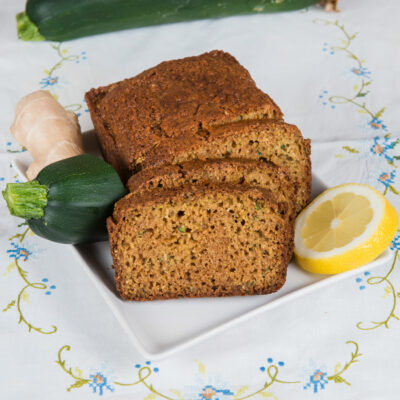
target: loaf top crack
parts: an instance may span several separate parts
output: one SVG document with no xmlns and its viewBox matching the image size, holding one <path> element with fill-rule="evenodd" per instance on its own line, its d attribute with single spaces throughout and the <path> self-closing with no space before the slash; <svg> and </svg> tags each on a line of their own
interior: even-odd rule
<svg viewBox="0 0 400 400">
<path fill-rule="evenodd" d="M 149 69 L 134 77 L 108 86 L 90 90 L 85 96 L 98 134 L 109 137 L 100 138 L 105 156 L 118 169 L 135 170 L 135 166 L 145 159 L 148 152 L 160 146 L 164 147 L 174 138 L 179 137 L 189 141 L 199 136 L 206 135 L 209 128 L 241 120 L 265 118 L 282 119 L 282 112 L 269 96 L 258 89 L 247 70 L 231 55 L 222 51 L 212 51 L 203 55 L 164 62 L 153 68 Z"/>
</svg>

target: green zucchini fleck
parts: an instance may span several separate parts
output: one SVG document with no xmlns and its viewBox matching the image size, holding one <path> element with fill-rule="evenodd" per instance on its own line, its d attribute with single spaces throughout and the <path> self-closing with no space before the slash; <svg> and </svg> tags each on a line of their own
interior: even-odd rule
<svg viewBox="0 0 400 400">
<path fill-rule="evenodd" d="M 263 207 L 262 203 L 258 201 L 257 200 L 255 204 L 257 211 L 258 211 L 262 209 Z"/>
</svg>

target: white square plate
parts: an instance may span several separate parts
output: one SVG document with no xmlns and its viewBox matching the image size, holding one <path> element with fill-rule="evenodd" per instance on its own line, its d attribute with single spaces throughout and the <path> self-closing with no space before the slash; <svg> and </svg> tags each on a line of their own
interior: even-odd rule
<svg viewBox="0 0 400 400">
<path fill-rule="evenodd" d="M 238 297 L 190 299 L 182 299 L 163 301 L 141 302 L 131 302 L 122 300 L 116 291 L 113 278 L 112 262 L 108 242 L 101 242 L 93 244 L 71 246 L 76 252 L 82 262 L 82 266 L 100 292 L 122 326 L 140 352 L 148 359 L 157 359 L 164 358 L 220 332 L 233 325 L 255 316 L 315 290 L 386 263 L 392 257 L 388 249 L 382 255 L 372 262 L 360 268 L 336 275 L 320 275 L 308 273 L 299 268 L 293 261 L 289 264 L 286 282 L 282 289 L 275 294 Z M 22 153 L 14 158 L 14 166 L 22 178 L 26 180 L 26 170 L 32 159 L 28 153 Z M 93 133 L 84 134 L 87 148 L 91 154 L 100 155 Z M 313 176 L 313 196 L 317 195 L 326 188 L 319 179 Z"/>
</svg>

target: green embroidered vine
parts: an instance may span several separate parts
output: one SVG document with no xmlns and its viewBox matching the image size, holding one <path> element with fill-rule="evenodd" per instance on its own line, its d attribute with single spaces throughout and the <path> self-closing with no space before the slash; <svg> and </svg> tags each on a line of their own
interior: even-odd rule
<svg viewBox="0 0 400 400">
<path fill-rule="evenodd" d="M 354 94 L 350 96 L 334 95 L 327 98 L 331 104 L 351 104 L 356 107 L 358 112 L 367 115 L 372 118 L 368 123 L 374 130 L 386 130 L 387 128 L 380 119 L 387 108 L 382 106 L 378 111 L 373 111 L 364 100 L 370 93 L 369 87 L 373 81 L 369 78 L 370 72 L 364 66 L 365 60 L 361 59 L 352 49 L 352 45 L 358 34 L 351 34 L 346 30 L 345 26 L 337 21 L 331 21 L 323 19 L 315 19 L 314 23 L 335 27 L 342 35 L 341 45 L 331 46 L 331 52 L 344 52 L 356 65 L 350 70 L 360 79 L 360 83 L 353 86 Z M 384 136 L 385 139 L 384 146 L 376 142 L 374 148 L 373 152 L 378 155 L 384 155 L 387 162 L 392 167 L 397 168 L 393 160 L 400 160 L 399 156 L 390 157 L 385 155 L 385 152 L 388 148 L 393 149 L 400 141 L 395 141 L 389 145 L 386 143 L 391 136 L 390 132 Z M 342 146 L 342 149 L 351 154 L 359 154 L 360 150 L 346 146 Z M 342 154 L 336 154 L 335 158 L 343 158 Z M 392 187 L 391 191 L 396 194 L 400 194 Z"/>
<path fill-rule="evenodd" d="M 288 384 L 295 384 L 302 383 L 299 381 L 285 381 L 277 379 L 277 378 L 279 371 L 278 367 L 275 365 L 270 365 L 267 369 L 267 374 L 269 378 L 269 382 L 268 380 L 265 382 L 263 387 L 256 391 L 248 395 L 241 397 L 236 397 L 235 400 L 243 400 L 251 398 L 259 394 L 262 394 L 275 383 Z"/>
<path fill-rule="evenodd" d="M 26 148 L 22 146 L 23 147 L 21 147 L 18 149 L 14 150 L 10 149 L 6 149 L 7 152 L 10 153 L 20 153 L 28 150 Z"/>
<path fill-rule="evenodd" d="M 75 381 L 65 390 L 70 391 L 74 388 L 80 388 L 88 384 L 96 392 L 96 387 L 107 385 L 107 389 L 114 391 L 107 379 L 103 374 L 99 372 L 89 377 L 84 377 L 80 368 L 75 368 L 75 374 L 71 367 L 67 367 L 63 352 L 71 349 L 69 345 L 64 345 L 59 349 L 56 363 Z M 266 391 L 274 384 L 298 384 L 302 381 L 286 381 L 278 378 L 279 370 L 278 365 L 272 364 L 263 370 L 267 375 L 267 379 L 260 388 L 246 395 L 245 393 L 250 389 L 247 385 L 243 386 L 235 393 L 229 392 L 234 400 L 245 400 L 256 397 L 260 395 L 264 397 L 274 397 L 271 393 Z M 183 400 L 184 398 L 179 390 L 169 390 L 177 397 L 172 397 L 157 390 L 149 380 L 152 374 L 152 369 L 148 365 L 141 367 L 138 364 L 138 377 L 132 382 L 127 382 L 113 381 L 111 384 L 122 387 L 130 387 L 140 385 L 146 388 L 149 393 L 146 398 L 152 398 L 159 397 L 168 400 Z M 345 344 L 351 344 L 356 348 L 351 353 L 350 360 L 342 367 L 340 363 L 336 364 L 334 373 L 326 377 L 327 381 L 331 381 L 335 383 L 343 383 L 351 387 L 351 383 L 342 376 L 353 364 L 357 363 L 362 355 L 359 351 L 358 343 L 350 340 Z M 196 360 L 199 366 L 199 374 L 205 377 L 205 366 Z M 205 394 L 211 396 L 213 388 L 209 385 L 204 388 L 211 391 Z M 327 376 L 327 372 L 322 372 L 318 370 L 315 375 Z M 155 367 L 154 371 L 158 370 Z"/>
<path fill-rule="evenodd" d="M 67 389 L 67 391 L 71 391 L 71 389 L 75 388 L 79 388 L 83 386 L 92 382 L 92 380 L 83 378 L 76 375 L 72 372 L 72 368 L 67 368 L 65 365 L 66 361 L 61 359 L 63 350 L 70 351 L 70 347 L 69 345 L 65 345 L 59 349 L 58 353 L 58 357 L 56 361 L 55 361 L 62 369 L 65 372 L 72 377 L 75 381 L 74 383 L 70 385 Z"/>
<path fill-rule="evenodd" d="M 336 104 L 344 104 L 348 103 L 352 104 L 358 108 L 358 112 L 370 115 L 372 118 L 379 119 L 385 111 L 386 107 L 381 108 L 379 111 L 375 112 L 368 108 L 365 102 L 361 102 L 356 99 L 364 98 L 369 94 L 369 90 L 365 89 L 373 82 L 371 80 L 367 79 L 362 75 L 362 71 L 365 61 L 359 58 L 351 49 L 352 42 L 356 39 L 358 33 L 351 34 L 347 31 L 344 25 L 339 23 L 339 21 L 331 21 L 323 19 L 315 19 L 313 23 L 318 23 L 327 26 L 332 26 L 338 29 L 342 33 L 344 37 L 341 42 L 342 46 L 331 46 L 331 51 L 341 51 L 346 53 L 348 57 L 355 61 L 357 68 L 352 71 L 359 71 L 358 73 L 360 77 L 360 84 L 353 87 L 355 94 L 349 97 L 336 95 L 328 97 L 330 102 Z"/>
<path fill-rule="evenodd" d="M 41 89 L 45 89 L 50 90 L 50 88 L 58 83 L 59 76 L 55 76 L 55 72 L 61 68 L 65 63 L 75 62 L 79 62 L 80 55 L 73 54 L 69 54 L 69 49 L 63 47 L 62 49 L 63 43 L 59 43 L 57 44 L 51 44 L 51 46 L 56 52 L 58 59 L 58 61 L 48 69 L 47 68 L 43 69 L 45 76 L 40 82 L 41 86 Z M 82 109 L 82 105 L 77 103 L 64 106 L 64 108 L 70 111 L 76 112 Z M 52 93 L 55 98 L 58 99 L 58 97 L 56 94 Z"/>
<path fill-rule="evenodd" d="M 182 400 L 182 396 L 179 396 L 179 399 L 171 397 L 157 390 L 148 380 L 152 373 L 151 367 L 143 366 L 138 371 L 138 378 L 132 382 L 125 383 L 117 381 L 111 382 L 115 385 L 123 387 L 129 387 L 141 384 L 151 393 L 148 393 L 168 400 Z M 61 367 L 63 371 L 69 375 L 75 381 L 65 390 L 70 391 L 75 388 L 80 388 L 88 384 L 90 385 L 95 383 L 93 378 L 86 378 L 73 372 L 71 367 L 66 367 L 66 361 L 63 357 L 63 351 L 70 351 L 71 347 L 68 345 L 64 345 L 59 349 L 57 359 L 55 362 Z M 279 369 L 276 365 L 270 365 L 267 369 L 268 380 L 263 385 L 261 388 L 247 395 L 241 397 L 235 396 L 235 400 L 245 400 L 263 393 L 275 383 L 286 384 L 297 384 L 301 381 L 286 381 L 278 379 Z M 247 385 L 244 390 L 240 389 L 241 394 L 247 389 Z"/>
<path fill-rule="evenodd" d="M 18 233 L 10 237 L 9 240 L 10 241 L 14 239 L 16 239 L 20 241 L 22 243 L 25 238 L 26 235 L 29 231 L 30 230 L 28 226 L 24 231 L 23 233 Z M 19 227 L 23 225 L 21 224 L 17 226 Z M 25 223 L 26 225 L 28 224 L 26 223 Z"/>
<path fill-rule="evenodd" d="M 62 67 L 62 65 L 66 62 L 74 62 L 78 60 L 80 56 L 76 55 L 67 55 L 68 53 L 68 49 L 62 49 L 63 42 L 62 44 L 61 42 L 57 44 L 52 44 L 51 46 L 56 52 L 60 60 L 49 69 L 44 69 L 44 73 L 49 77 L 53 76 L 54 72 Z"/>
<path fill-rule="evenodd" d="M 21 306 L 22 301 L 27 298 L 27 289 L 47 290 L 47 285 L 42 282 L 30 282 L 28 278 L 28 272 L 21 267 L 17 258 L 16 257 L 11 265 L 10 263 L 8 270 L 10 271 L 16 267 L 18 274 L 25 284 L 18 294 L 16 299 L 12 300 L 2 311 L 5 312 L 16 306 L 17 311 L 19 315 L 19 324 L 23 323 L 27 326 L 28 332 L 35 331 L 39 333 L 47 335 L 55 333 L 57 331 L 57 327 L 55 325 L 51 325 L 51 329 L 45 330 L 42 328 L 34 325 L 26 319 Z M 28 226 L 22 233 L 18 233 L 14 235 L 9 238 L 10 241 L 16 239 L 22 244 L 27 235 L 30 230 Z M 21 224 L 18 226 L 22 226 L 25 224 Z"/>
<path fill-rule="evenodd" d="M 356 149 L 352 148 L 348 146 L 342 146 L 342 148 L 348 152 L 353 154 L 357 154 L 361 152 Z"/>
<path fill-rule="evenodd" d="M 393 185 L 389 184 L 388 183 L 385 187 L 383 194 L 385 197 L 389 190 L 392 193 L 396 195 L 400 195 L 399 191 L 395 189 L 395 187 Z"/>
<path fill-rule="evenodd" d="M 356 325 L 358 329 L 367 331 L 376 329 L 382 326 L 388 329 L 389 327 L 389 322 L 392 318 L 398 320 L 400 319 L 395 313 L 397 305 L 397 298 L 400 297 L 400 293 L 396 292 L 395 288 L 389 278 L 393 271 L 399 256 L 399 250 L 396 250 L 391 268 L 385 276 L 378 276 L 370 277 L 367 281 L 368 284 L 373 285 L 378 285 L 384 283 L 386 283 L 392 295 L 392 299 L 393 303 L 389 314 L 384 320 L 380 321 L 370 321 L 371 326 L 363 326 L 363 322 L 359 321 Z"/>
<path fill-rule="evenodd" d="M 386 130 L 386 127 L 380 119 L 387 107 L 380 108 L 376 113 L 364 103 L 366 102 L 359 100 L 365 97 L 371 92 L 367 89 L 372 82 L 369 78 L 370 73 L 364 66 L 365 61 L 355 54 L 351 47 L 353 42 L 357 38 L 357 33 L 351 34 L 346 30 L 345 26 L 337 21 L 332 21 L 321 19 L 317 19 L 313 22 L 334 27 L 340 31 L 343 36 L 341 45 L 335 46 L 331 46 L 331 51 L 340 51 L 346 53 L 353 61 L 356 65 L 352 70 L 360 79 L 360 84 L 353 87 L 355 94 L 349 97 L 336 95 L 328 97 L 330 102 L 336 104 L 351 104 L 357 107 L 358 113 L 369 115 L 372 119 L 368 124 L 373 128 L 379 130 Z M 397 297 L 400 297 L 389 278 L 394 269 L 398 256 L 398 251 L 396 251 L 391 268 L 385 276 L 378 276 L 372 277 L 367 280 L 368 284 L 373 285 L 386 284 L 386 293 L 391 293 L 393 302 L 391 310 L 386 319 L 379 321 L 373 321 L 367 326 L 361 321 L 356 324 L 357 328 L 364 330 L 373 330 L 383 326 L 389 329 L 389 321 L 392 319 L 399 319 L 395 313 L 397 302 Z M 393 140 L 390 133 L 386 133 L 382 138 L 378 136 L 374 138 L 374 142 L 370 150 L 374 154 L 383 157 L 391 167 L 397 168 L 395 161 L 400 159 L 398 155 L 390 156 L 387 151 L 392 150 L 400 143 L 399 139 Z M 384 185 L 383 195 L 385 196 L 390 192 L 396 195 L 400 195 L 400 193 L 394 186 L 395 171 L 381 173 L 378 179 L 379 183 Z M 359 154 L 360 150 L 347 146 L 342 146 L 342 149 L 351 154 Z M 343 158 L 343 154 L 336 154 L 335 158 Z"/>
<path fill-rule="evenodd" d="M 358 358 L 362 356 L 362 355 L 363 354 L 359 353 L 359 348 L 358 344 L 354 341 L 347 341 L 346 344 L 353 344 L 355 347 L 355 351 L 351 353 L 351 358 L 349 362 L 345 363 L 344 367 L 334 374 L 327 377 L 328 381 L 332 381 L 335 383 L 344 383 L 349 386 L 351 386 L 351 385 L 346 379 L 342 377 L 342 374 L 353 364 L 359 361 Z"/>
<path fill-rule="evenodd" d="M 12 308 L 15 304 L 16 303 L 15 300 L 13 300 L 1 311 L 4 312 L 5 312 Z"/>
</svg>

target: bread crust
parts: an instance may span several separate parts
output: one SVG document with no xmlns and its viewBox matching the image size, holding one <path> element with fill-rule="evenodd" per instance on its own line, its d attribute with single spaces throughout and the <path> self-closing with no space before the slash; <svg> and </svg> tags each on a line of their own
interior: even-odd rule
<svg viewBox="0 0 400 400">
<path fill-rule="evenodd" d="M 108 86 L 90 90 L 85 97 L 105 159 L 125 178 L 131 172 L 136 170 L 151 149 L 156 152 L 159 146 L 173 147 L 172 141 L 179 136 L 189 143 L 199 136 L 206 135 L 209 128 L 242 119 L 267 118 L 281 119 L 283 115 L 280 109 L 269 96 L 258 89 L 247 70 L 232 56 L 225 52 L 215 50 L 198 56 L 164 62 L 134 77 Z"/>
</svg>

